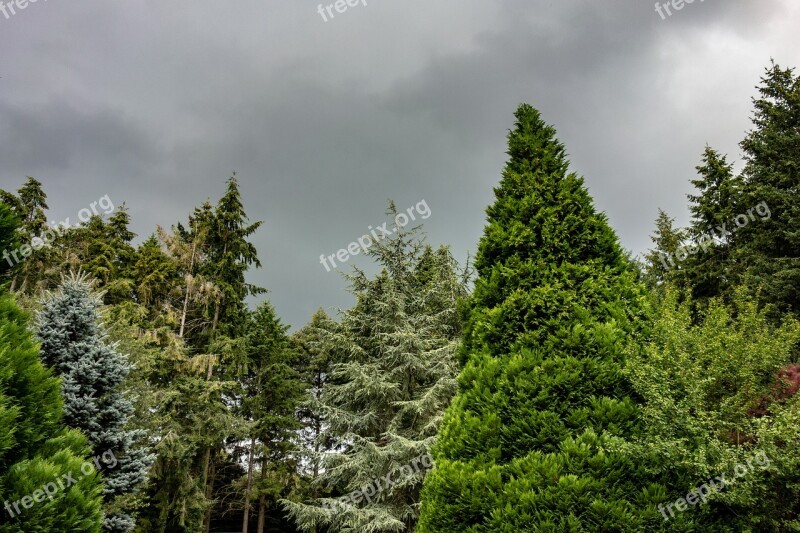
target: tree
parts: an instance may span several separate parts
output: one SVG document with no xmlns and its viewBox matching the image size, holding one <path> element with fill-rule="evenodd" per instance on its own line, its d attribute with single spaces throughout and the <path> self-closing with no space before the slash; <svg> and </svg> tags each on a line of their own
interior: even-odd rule
<svg viewBox="0 0 800 533">
<path fill-rule="evenodd" d="M 332 319 L 320 308 L 313 315 L 310 322 L 292 336 L 292 340 L 300 357 L 300 366 L 308 395 L 297 414 L 303 427 L 301 437 L 306 455 L 306 468 L 304 472 L 309 482 L 307 489 L 309 498 L 316 499 L 322 497 L 320 476 L 323 468 L 323 457 L 336 446 L 331 436 L 323 434 L 327 424 L 322 409 L 321 399 L 331 372 L 332 361 L 329 353 L 321 348 L 323 332 L 334 328 Z"/>
<path fill-rule="evenodd" d="M 760 206 L 765 208 L 757 213 L 762 217 L 738 229 L 732 258 L 738 275 L 754 290 L 761 286 L 761 294 L 765 301 L 774 304 L 780 312 L 790 311 L 800 317 L 800 211 L 798 189 L 800 185 L 800 79 L 792 69 L 784 69 L 774 63 L 767 70 L 758 88 L 760 96 L 754 100 L 753 128 L 741 143 L 746 162 L 743 172 L 743 193 L 736 215 L 744 214 Z"/>
<path fill-rule="evenodd" d="M 248 469 L 244 482 L 244 511 L 242 531 L 246 533 L 249 527 L 251 501 L 257 501 L 258 518 L 257 531 L 263 533 L 268 507 L 274 507 L 278 500 L 292 495 L 297 475 L 297 433 L 301 426 L 297 414 L 301 403 L 305 396 L 305 389 L 301 374 L 297 371 L 299 355 L 286 333 L 288 326 L 283 326 L 269 302 L 263 302 L 251 315 L 245 341 L 245 356 L 236 378 L 241 386 L 240 398 L 241 413 L 251 425 L 248 435 L 247 456 L 246 462 Z M 260 473 L 254 470 L 260 464 Z"/>
<path fill-rule="evenodd" d="M 65 431 L 62 422 L 62 406 L 59 390 L 59 380 L 41 364 L 37 348 L 28 329 L 28 320 L 2 283 L 0 287 L 0 501 L 4 507 L 0 511 L 0 533 L 67 530 L 99 533 L 102 525 L 101 502 L 101 482 L 96 472 L 85 475 L 74 484 L 54 492 L 51 498 L 26 506 L 30 501 L 21 501 L 44 486 L 67 475 L 78 475 L 89 453 L 85 438 L 75 430 Z M 10 209 L 0 203 L 0 246 L 14 242 L 16 229 Z"/>
<path fill-rule="evenodd" d="M 35 287 L 45 271 L 44 267 L 50 254 L 49 250 L 36 246 L 31 246 L 35 238 L 40 238 L 47 228 L 45 212 L 48 208 L 46 201 L 47 197 L 42 188 L 42 183 L 32 177 L 28 177 L 26 183 L 18 190 L 16 195 L 0 189 L 0 198 L 11 210 L 19 220 L 18 232 L 21 244 L 18 250 L 22 259 L 19 263 L 12 281 L 11 290 L 24 290 L 30 287 Z"/>
<path fill-rule="evenodd" d="M 722 295 L 731 296 L 732 275 L 729 257 L 735 236 L 733 229 L 740 193 L 740 180 L 734 176 L 733 167 L 727 162 L 726 158 L 711 148 L 706 146 L 702 159 L 702 164 L 696 167 L 699 179 L 691 181 L 699 194 L 689 195 L 692 223 L 686 234 L 690 242 L 686 247 L 694 253 L 683 252 L 684 258 L 682 282 L 691 289 L 695 300 L 703 302 L 709 298 Z"/>
<path fill-rule="evenodd" d="M 800 337 L 800 324 L 791 319 L 779 326 L 771 325 L 765 310 L 741 287 L 734 291 L 730 308 L 719 298 L 710 299 L 697 319 L 692 298 L 669 286 L 663 298 L 647 307 L 652 327 L 642 342 L 630 343 L 626 373 L 643 400 L 642 418 L 647 430 L 637 440 L 622 447 L 634 461 L 647 464 L 668 487 L 661 509 L 664 519 L 651 523 L 647 530 L 690 531 L 792 531 L 800 525 L 800 492 L 798 482 L 800 467 L 800 442 L 796 430 L 800 417 L 794 349 Z M 733 482 L 719 490 L 709 490 L 704 499 L 708 504 L 680 513 L 667 506 L 696 488 L 723 474 Z"/>
<path fill-rule="evenodd" d="M 91 285 L 85 276 L 71 276 L 63 281 L 56 293 L 52 294 L 45 300 L 37 318 L 37 335 L 41 342 L 43 362 L 62 378 L 64 403 L 65 422 L 68 426 L 83 431 L 96 454 L 111 452 L 117 462 L 112 469 L 108 464 L 103 469 L 105 487 L 103 492 L 106 502 L 107 514 L 104 525 L 104 530 L 124 532 L 133 531 L 135 519 L 125 512 L 121 496 L 133 493 L 145 481 L 152 459 L 145 448 L 138 445 L 144 437 L 143 432 L 126 428 L 133 410 L 132 402 L 122 395 L 120 388 L 129 371 L 126 359 L 105 341 L 105 334 L 100 315 L 101 296 L 93 292 Z"/>
<path fill-rule="evenodd" d="M 645 281 L 651 289 L 655 289 L 668 281 L 674 281 L 681 278 L 678 273 L 682 266 L 677 252 L 681 247 L 686 238 L 686 231 L 674 226 L 675 219 L 671 217 L 660 208 L 656 224 L 656 230 L 651 239 L 655 247 L 648 252 L 645 257 Z"/>
<path fill-rule="evenodd" d="M 317 349 L 331 357 L 332 365 L 320 397 L 311 399 L 325 425 L 319 439 L 320 445 L 335 442 L 335 452 L 325 455 L 316 480 L 324 491 L 344 495 L 338 498 L 318 498 L 305 503 L 286 501 L 285 506 L 302 531 L 312 531 L 321 526 L 330 531 L 406 532 L 414 530 L 418 516 L 419 493 L 443 411 L 455 392 L 457 328 L 456 303 L 465 291 L 456 271 L 456 265 L 447 248 L 433 249 L 425 246 L 414 230 L 398 230 L 391 238 L 372 243 L 368 252 L 382 269 L 373 279 L 357 269 L 349 278 L 356 305 L 343 313 L 340 322 L 321 321 Z M 397 217 L 394 205 L 390 204 L 388 214 Z"/>
<path fill-rule="evenodd" d="M 509 157 L 492 206 L 476 260 L 478 279 L 469 305 L 460 358 L 464 365 L 459 378 L 459 392 L 446 414 L 434 452 L 435 468 L 425 481 L 419 532 L 614 531 L 641 531 L 642 515 L 658 516 L 642 466 L 632 464 L 624 454 L 606 452 L 606 446 L 619 439 L 626 440 L 639 431 L 636 400 L 623 373 L 623 344 L 635 330 L 642 292 L 605 216 L 596 211 L 582 179 L 568 171 L 565 149 L 535 109 L 523 103 L 516 112 L 516 124 L 508 137 Z"/>
</svg>

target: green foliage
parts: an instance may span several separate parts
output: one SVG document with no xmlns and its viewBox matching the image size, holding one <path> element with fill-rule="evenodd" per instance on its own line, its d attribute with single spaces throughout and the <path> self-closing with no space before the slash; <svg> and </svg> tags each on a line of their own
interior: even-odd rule
<svg viewBox="0 0 800 533">
<path fill-rule="evenodd" d="M 322 526 L 330 531 L 411 531 L 417 522 L 419 493 L 425 472 L 423 468 L 394 478 L 397 483 L 379 490 L 369 499 L 359 498 L 347 502 L 335 501 L 334 497 L 351 493 L 411 465 L 415 458 L 429 454 L 445 408 L 455 391 L 457 337 L 456 302 L 466 293 L 457 275 L 455 263 L 446 247 L 435 250 L 424 245 L 415 233 L 400 230 L 390 238 L 372 244 L 369 253 L 383 270 L 372 279 L 359 269 L 348 277 L 357 303 L 353 308 L 344 312 L 339 323 L 323 317 L 318 319 L 318 341 L 314 347 L 331 358 L 331 367 L 319 396 L 312 390 L 310 405 L 325 425 L 318 439 L 321 446 L 335 445 L 335 451 L 322 455 L 322 465 L 315 480 L 321 493 L 330 494 L 330 498 L 318 498 L 307 503 L 284 502 L 301 531 L 312 531 Z M 391 203 L 387 215 L 397 215 Z"/>
<path fill-rule="evenodd" d="M 134 492 L 145 480 L 153 458 L 139 445 L 145 436 L 143 431 L 126 429 L 133 411 L 133 404 L 121 393 L 121 386 L 129 371 L 127 360 L 106 342 L 100 315 L 101 296 L 94 292 L 86 277 L 74 276 L 64 280 L 56 293 L 46 299 L 38 315 L 37 334 L 42 344 L 42 360 L 61 377 L 65 412 L 64 422 L 69 426 L 83 431 L 91 444 L 95 454 L 113 453 L 117 460 L 113 467 L 104 468 L 104 498 L 116 508 L 119 502 L 114 502 L 117 496 Z M 127 532 L 134 528 L 135 520 L 123 511 L 108 512 L 104 530 Z"/>
<path fill-rule="evenodd" d="M 640 509 L 648 504 L 647 495 L 641 491 L 643 468 L 632 464 L 624 454 L 607 453 L 602 447 L 612 437 L 626 438 L 637 431 L 636 406 L 622 371 L 623 347 L 630 334 L 642 293 L 604 215 L 596 212 L 581 178 L 568 172 L 565 150 L 535 109 L 523 104 L 516 112 L 517 123 L 509 135 L 509 158 L 493 205 L 487 210 L 488 221 L 476 261 L 478 278 L 469 310 L 461 355 L 465 365 L 459 378 L 459 393 L 447 412 L 435 452 L 436 467 L 425 483 L 419 532 L 539 531 L 618 531 L 638 528 Z"/>
<path fill-rule="evenodd" d="M 670 487 L 663 501 L 672 503 L 710 478 L 725 473 L 731 479 L 737 465 L 745 465 L 759 452 L 769 457 L 770 467 L 765 470 L 757 467 L 733 485 L 709 496 L 709 505 L 690 509 L 669 522 L 670 530 L 791 531 L 799 525 L 800 495 L 798 491 L 799 441 L 796 431 L 800 404 L 794 396 L 782 399 L 776 394 L 785 386 L 778 377 L 779 371 L 793 360 L 793 348 L 800 338 L 800 325 L 792 320 L 777 328 L 770 325 L 765 312 L 741 289 L 735 291 L 732 310 L 716 298 L 710 301 L 698 324 L 693 324 L 692 300 L 670 287 L 661 302 L 654 302 L 650 312 L 653 326 L 642 349 L 635 342 L 630 345 L 626 373 L 643 399 L 642 418 L 647 430 L 637 442 L 620 445 L 638 462 L 648 465 Z M 654 531 L 667 526 L 657 519 L 647 527 Z"/>
<path fill-rule="evenodd" d="M 4 287 L 0 286 L 0 500 L 4 507 L 0 512 L 0 533 L 21 533 L 59 531 L 84 531 L 90 533 L 99 533 L 103 519 L 101 511 L 102 485 L 96 475 L 83 476 L 78 482 L 65 490 L 56 492 L 51 499 L 35 503 L 27 510 L 21 501 L 23 497 L 30 496 L 44 485 L 67 474 L 78 474 L 89 452 L 85 438 L 76 431 L 64 432 L 61 422 L 62 404 L 59 392 L 60 382 L 40 362 L 37 348 L 28 329 L 28 317 L 19 308 Z M 12 242 L 16 227 L 12 224 L 0 224 L 0 243 Z M 0 204 L 0 222 L 9 220 L 9 208 Z M 15 502 L 19 502 L 21 513 L 16 513 Z"/>
</svg>

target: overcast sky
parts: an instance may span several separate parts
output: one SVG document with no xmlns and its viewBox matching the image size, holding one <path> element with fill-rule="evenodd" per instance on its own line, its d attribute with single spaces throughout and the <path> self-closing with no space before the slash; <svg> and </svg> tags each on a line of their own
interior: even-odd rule
<svg viewBox="0 0 800 533">
<path fill-rule="evenodd" d="M 107 193 L 115 204 L 127 203 L 140 241 L 159 225 L 172 226 L 208 198 L 215 202 L 223 193 L 226 177 L 237 171 L 249 216 L 265 223 L 254 239 L 264 267 L 249 279 L 264 286 L 285 323 L 301 327 L 317 307 L 350 306 L 344 279 L 320 266 L 319 254 L 332 254 L 383 221 L 387 199 L 392 198 L 402 210 L 424 200 L 432 211 L 424 227 L 432 244 L 450 244 L 459 260 L 474 252 L 505 158 L 506 135 L 518 104 L 525 101 L 540 109 L 567 147 L 574 170 L 584 176 L 599 209 L 605 211 L 625 247 L 639 254 L 647 249 L 659 206 L 686 223 L 685 196 L 706 143 L 740 160 L 738 144 L 748 127 L 754 88 L 771 58 L 783 66 L 800 66 L 800 3 L 795 0 L 698 0 L 662 19 L 648 0 L 368 0 L 324 20 L 316 0 L 210 2 L 182 0 L 41 0 L 0 19 L 0 188 L 16 190 L 29 174 L 42 181 L 49 199 L 51 220 L 62 221 Z"/>
</svg>

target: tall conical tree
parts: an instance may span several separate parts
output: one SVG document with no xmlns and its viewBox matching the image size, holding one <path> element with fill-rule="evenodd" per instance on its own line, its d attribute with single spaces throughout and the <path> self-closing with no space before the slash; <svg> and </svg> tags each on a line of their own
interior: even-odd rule
<svg viewBox="0 0 800 533">
<path fill-rule="evenodd" d="M 132 532 L 136 521 L 123 510 L 120 496 L 132 493 L 145 481 L 152 459 L 145 449 L 137 445 L 144 437 L 141 431 L 128 430 L 126 426 L 133 410 L 131 401 L 123 396 L 120 387 L 129 370 L 126 359 L 106 342 L 100 315 L 101 297 L 93 291 L 90 283 L 82 276 L 73 276 L 64 280 L 56 293 L 45 300 L 39 313 L 37 334 L 41 342 L 43 360 L 63 381 L 62 393 L 64 398 L 66 425 L 83 431 L 89 439 L 95 454 L 108 454 L 115 459 L 113 467 L 108 463 L 103 470 L 105 482 L 104 495 L 109 507 L 103 530 L 114 532 Z"/>
<path fill-rule="evenodd" d="M 523 104 L 517 109 L 515 126 L 508 136 L 509 158 L 493 203 L 476 260 L 478 278 L 469 311 L 461 358 L 465 365 L 459 379 L 459 392 L 446 415 L 435 451 L 435 467 L 424 485 L 419 532 L 642 531 L 639 509 L 657 516 L 639 485 L 646 477 L 621 454 L 604 452 L 604 444 L 637 432 L 637 407 L 623 374 L 623 344 L 631 332 L 642 290 L 633 281 L 632 270 L 603 214 L 596 211 L 581 177 L 569 172 L 565 149 L 535 109 Z"/>
</svg>

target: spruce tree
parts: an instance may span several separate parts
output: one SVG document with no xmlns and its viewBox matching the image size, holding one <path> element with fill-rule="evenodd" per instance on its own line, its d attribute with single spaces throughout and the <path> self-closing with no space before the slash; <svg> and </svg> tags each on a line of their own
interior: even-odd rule
<svg viewBox="0 0 800 533">
<path fill-rule="evenodd" d="M 682 251 L 682 282 L 692 293 L 694 299 L 704 303 L 709 298 L 724 295 L 731 296 L 732 274 L 730 264 L 730 251 L 734 244 L 735 235 L 733 229 L 740 192 L 740 180 L 734 174 L 732 165 L 727 162 L 726 157 L 707 146 L 702 157 L 702 164 L 696 167 L 699 177 L 691 182 L 699 193 L 689 196 L 692 221 L 687 233 L 688 241 Z"/>
<path fill-rule="evenodd" d="M 123 497 L 134 492 L 146 478 L 152 458 L 139 444 L 144 437 L 141 431 L 127 429 L 127 425 L 133 410 L 132 402 L 121 393 L 121 386 L 129 371 L 127 360 L 107 343 L 100 315 L 101 296 L 93 292 L 91 285 L 85 276 L 72 276 L 64 279 L 57 292 L 47 297 L 38 316 L 37 335 L 41 342 L 42 359 L 62 380 L 62 392 L 64 399 L 64 421 L 70 427 L 81 430 L 88 438 L 95 454 L 112 453 L 118 464 L 103 466 L 104 494 L 107 512 L 104 525 L 104 531 L 123 532 L 133 531 L 136 520 L 125 511 Z"/>
<path fill-rule="evenodd" d="M 434 453 L 435 467 L 424 484 L 419 532 L 618 531 L 643 530 L 640 511 L 658 520 L 657 512 L 642 490 L 646 476 L 622 454 L 605 451 L 606 446 L 637 433 L 637 406 L 623 372 L 623 345 L 631 333 L 643 291 L 633 282 L 633 272 L 603 214 L 597 212 L 581 177 L 569 172 L 566 153 L 553 128 L 543 122 L 538 111 L 526 104 L 516 110 L 516 123 L 508 138 L 508 160 L 492 206 L 476 260 L 478 279 L 467 312 L 466 329 L 460 357 L 464 364 L 459 380 L 459 392 L 447 412 Z"/>
<path fill-rule="evenodd" d="M 335 443 L 335 451 L 324 455 L 317 480 L 319 493 L 332 495 L 302 503 L 284 502 L 301 531 L 359 531 L 372 532 L 413 531 L 418 518 L 419 494 L 443 411 L 455 392 L 457 329 L 456 302 L 465 293 L 454 262 L 447 248 L 435 250 L 425 246 L 415 230 L 400 230 L 390 238 L 372 244 L 368 252 L 382 269 L 373 279 L 358 269 L 348 277 L 357 303 L 353 308 L 344 312 L 339 322 L 325 321 L 321 324 L 317 348 L 331 357 L 331 369 L 319 398 L 311 397 L 311 404 L 325 421 L 319 444 Z M 389 212 L 394 218 L 397 214 L 392 203 Z"/>
<path fill-rule="evenodd" d="M 751 222 L 736 230 L 736 246 L 732 253 L 732 259 L 740 278 L 754 289 L 760 287 L 765 301 L 773 304 L 781 311 L 789 311 L 800 317 L 800 217 L 800 202 L 797 197 L 800 184 L 800 77 L 791 69 L 785 69 L 774 63 L 767 70 L 759 88 L 759 97 L 754 100 L 753 128 L 741 143 L 746 163 L 743 172 L 743 194 L 735 215 L 746 214 L 760 205 L 764 206 Z"/>
</svg>

